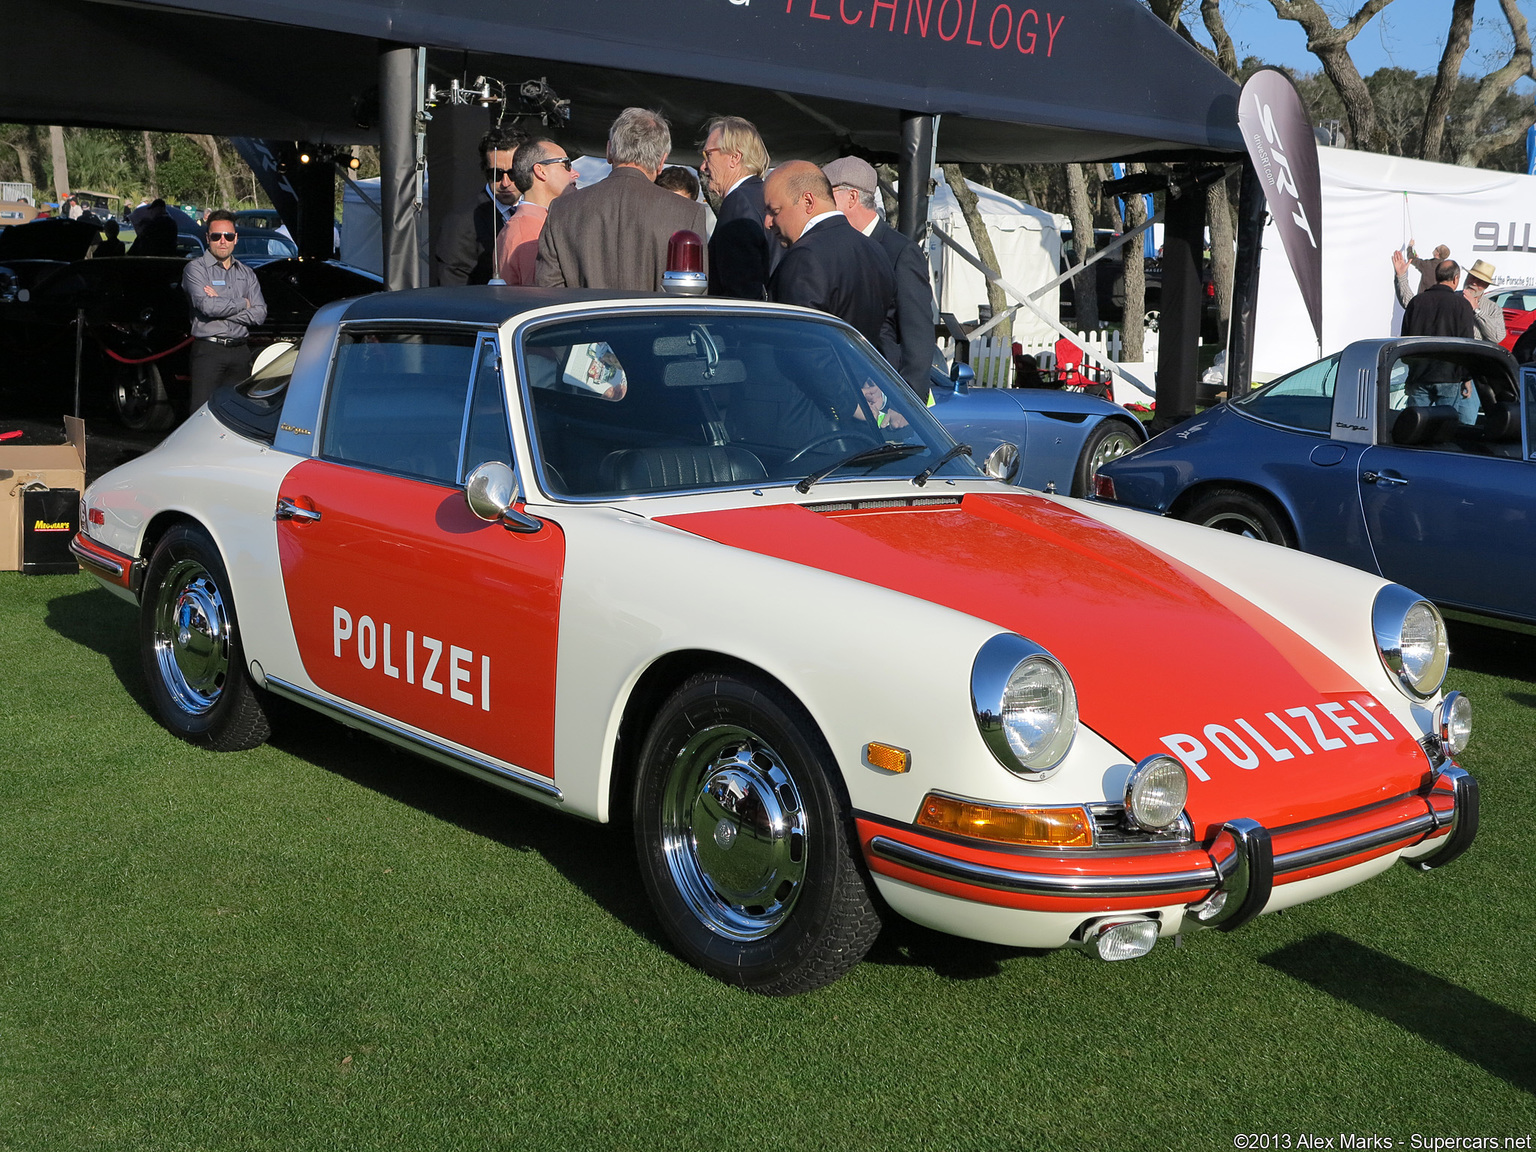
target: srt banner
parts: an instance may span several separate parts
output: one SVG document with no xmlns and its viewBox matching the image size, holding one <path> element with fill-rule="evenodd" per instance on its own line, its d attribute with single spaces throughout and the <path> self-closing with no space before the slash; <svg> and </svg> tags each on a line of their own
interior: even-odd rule
<svg viewBox="0 0 1536 1152">
<path fill-rule="evenodd" d="M 233 137 L 231 141 L 241 157 L 248 165 L 284 222 L 293 230 L 297 227 L 299 215 L 299 196 L 288 177 L 281 169 L 278 150 L 284 142 L 262 140 L 249 137 Z"/>
<path fill-rule="evenodd" d="M 1265 190 L 1271 214 L 1302 295 L 1319 345 L 1322 341 L 1322 274 L 1321 193 L 1316 141 L 1305 110 L 1293 85 L 1283 73 L 1272 69 L 1260 69 L 1244 84 L 1239 101 L 1239 125 L 1249 154 Z"/>
</svg>

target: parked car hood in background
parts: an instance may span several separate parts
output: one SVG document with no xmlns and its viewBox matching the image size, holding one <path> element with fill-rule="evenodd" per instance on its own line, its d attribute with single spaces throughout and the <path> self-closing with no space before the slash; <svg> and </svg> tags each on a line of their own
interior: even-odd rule
<svg viewBox="0 0 1536 1152">
<path fill-rule="evenodd" d="M 1169 736 L 1192 736 L 1208 749 L 1192 782 L 1188 810 L 1199 838 L 1238 814 L 1277 828 L 1398 796 L 1419 786 L 1428 762 L 1413 738 L 1358 680 L 1274 617 L 1188 565 L 1060 503 L 1029 496 L 970 494 L 953 504 L 880 509 L 786 505 L 662 516 L 661 522 L 720 543 L 860 580 L 949 607 L 1008 629 L 1043 645 L 1065 664 L 1076 686 L 1082 721 L 1133 761 L 1168 748 Z M 1228 733 L 1255 752 L 1257 763 L 1242 765 L 1219 750 Z M 1318 709 L 1332 706 L 1358 728 L 1352 741 Z"/>
</svg>

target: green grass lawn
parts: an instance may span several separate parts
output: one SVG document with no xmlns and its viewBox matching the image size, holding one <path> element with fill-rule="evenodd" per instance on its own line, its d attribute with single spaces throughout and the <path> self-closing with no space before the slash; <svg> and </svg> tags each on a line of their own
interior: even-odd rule
<svg viewBox="0 0 1536 1152">
<path fill-rule="evenodd" d="M 1130 964 L 985 946 L 893 923 L 864 965 L 830 989 L 794 999 L 767 999 L 716 984 L 678 961 L 661 942 L 622 834 L 562 817 L 318 719 L 298 717 L 266 748 L 239 755 L 205 754 L 170 737 L 149 715 L 137 660 L 135 613 L 82 577 L 0 577 L 0 1145 L 3 1149 L 773 1149 L 1224 1149 L 1240 1134 L 1376 1133 L 1393 1138 L 1536 1134 L 1536 802 L 1530 773 L 1536 716 L 1536 640 L 1463 628 L 1451 683 L 1473 698 L 1477 731 L 1464 762 L 1482 781 L 1483 831 L 1469 855 L 1427 876 L 1399 867 L 1361 887 L 1224 934 L 1199 934 Z"/>
</svg>

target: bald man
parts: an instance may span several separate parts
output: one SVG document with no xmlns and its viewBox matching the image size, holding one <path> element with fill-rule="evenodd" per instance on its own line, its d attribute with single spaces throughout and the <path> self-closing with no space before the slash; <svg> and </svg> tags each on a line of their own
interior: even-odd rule
<svg viewBox="0 0 1536 1152">
<path fill-rule="evenodd" d="M 765 225 L 771 237 L 788 249 L 769 280 L 769 300 L 817 309 L 845 320 L 880 351 L 894 346 L 895 289 L 891 264 L 877 243 L 856 230 L 836 207 L 831 186 L 821 169 L 807 161 L 791 161 L 776 168 L 764 185 Z"/>
</svg>

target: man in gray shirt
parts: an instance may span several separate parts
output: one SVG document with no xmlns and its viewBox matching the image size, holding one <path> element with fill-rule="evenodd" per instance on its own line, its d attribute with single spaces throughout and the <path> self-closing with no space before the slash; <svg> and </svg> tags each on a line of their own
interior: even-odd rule
<svg viewBox="0 0 1536 1152">
<path fill-rule="evenodd" d="M 247 343 L 250 327 L 264 323 L 267 311 L 258 281 L 251 269 L 231 256 L 237 240 L 234 215 L 222 209 L 210 213 L 207 222 L 208 252 L 187 262 L 181 282 L 192 312 L 191 333 L 189 415 L 198 410 L 221 384 L 238 382 L 250 376 L 251 354 Z"/>
</svg>

